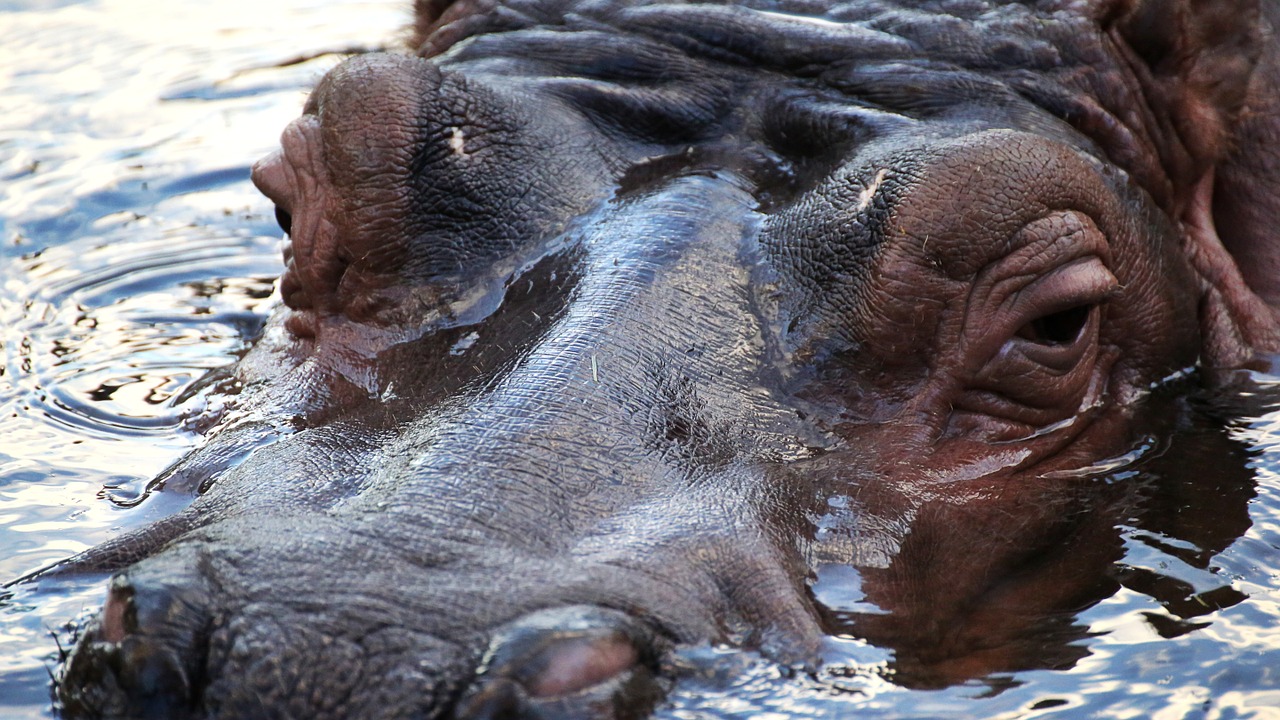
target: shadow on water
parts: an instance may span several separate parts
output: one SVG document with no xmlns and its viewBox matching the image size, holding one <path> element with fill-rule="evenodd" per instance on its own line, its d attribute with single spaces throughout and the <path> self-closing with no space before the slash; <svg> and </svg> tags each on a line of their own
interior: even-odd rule
<svg viewBox="0 0 1280 720">
<path fill-rule="evenodd" d="M 380 45 L 403 23 L 408 2 L 343 3 L 317 8 L 306 3 L 190 5 L 158 18 L 153 5 L 0 0 L 0 171 L 0 487 L 0 578 L 12 578 L 173 512 L 185 499 L 144 492 L 146 482 L 198 441 L 183 419 L 217 411 L 195 385 L 208 371 L 232 360 L 261 325 L 278 267 L 278 234 L 269 204 L 247 183 L 248 168 L 299 109 L 306 90 L 337 59 L 325 49 Z M 1156 400 L 1144 452 L 1073 480 L 1052 500 L 1061 520 L 1021 539 L 1028 550 L 1013 558 L 981 556 L 975 539 L 955 536 L 945 507 L 901 537 L 896 558 L 840 555 L 840 539 L 871 515 L 837 491 L 816 489 L 811 540 L 817 572 L 810 584 L 829 634 L 825 666 L 815 671 L 781 668 L 750 654 L 710 647 L 692 648 L 671 658 L 668 670 L 682 679 L 658 716 L 667 718 L 794 716 L 829 717 L 1013 717 L 1074 716 L 1254 717 L 1280 705 L 1280 375 L 1253 374 L 1236 378 L 1219 394 L 1171 392 Z M 0 591 L 0 717 L 48 717 L 48 670 L 102 595 L 102 577 L 84 577 Z M 971 566 L 969 585 L 929 582 L 939 564 Z M 979 582 L 993 562 L 1003 563 L 1004 584 Z M 1014 514 L 1004 532 L 1020 532 Z"/>
</svg>

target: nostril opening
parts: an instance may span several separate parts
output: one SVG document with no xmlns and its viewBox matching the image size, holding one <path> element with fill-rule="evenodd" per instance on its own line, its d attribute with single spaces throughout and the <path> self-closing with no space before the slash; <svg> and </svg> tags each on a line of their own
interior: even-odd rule
<svg viewBox="0 0 1280 720">
<path fill-rule="evenodd" d="M 538 717 L 589 717 L 617 718 L 646 716 L 664 692 L 656 671 L 657 657 L 665 643 L 648 626 L 625 613 L 593 606 L 569 606 L 536 611 L 497 630 L 469 691 L 464 694 L 457 711 L 457 718 Z"/>
<path fill-rule="evenodd" d="M 552 697 L 576 693 L 619 677 L 652 659 L 641 649 L 653 645 L 653 635 L 638 622 L 623 613 L 589 606 L 568 606 L 537 611 L 509 625 L 495 636 L 484 664 L 486 674 L 516 679 L 532 697 Z"/>
<path fill-rule="evenodd" d="M 292 219 L 290 214 L 279 206 L 275 206 L 275 217 L 279 225 L 286 235 L 291 235 L 291 229 Z"/>
<path fill-rule="evenodd" d="M 549 697 L 570 694 L 601 683 L 620 675 L 638 663 L 639 654 L 633 644 L 626 638 L 617 635 L 612 636 L 589 638 L 583 637 L 560 640 L 545 648 L 536 662 L 539 668 L 527 681 L 530 694 L 536 697 Z"/>
<path fill-rule="evenodd" d="M 121 642 L 131 629 L 136 627 L 136 610 L 133 602 L 134 592 L 130 586 L 117 580 L 111 583 L 101 617 L 101 632 L 104 640 L 116 643 Z"/>
</svg>

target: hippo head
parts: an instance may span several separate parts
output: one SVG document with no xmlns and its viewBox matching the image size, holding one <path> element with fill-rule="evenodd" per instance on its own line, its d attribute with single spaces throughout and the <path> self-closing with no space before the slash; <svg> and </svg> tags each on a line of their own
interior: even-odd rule
<svg viewBox="0 0 1280 720">
<path fill-rule="evenodd" d="M 543 0 L 419 2 L 415 53 L 352 57 L 325 77 L 254 177 L 289 235 L 279 308 L 254 348 L 222 381 L 228 404 L 203 445 L 156 480 L 153 489 L 199 495 L 185 511 L 73 559 L 68 568 L 116 569 L 104 608 L 65 666 L 58 692 L 68 714 L 170 717 L 643 717 L 673 682 L 663 660 L 674 647 L 710 642 L 757 650 L 780 664 L 811 665 L 836 619 L 812 587 L 826 572 L 855 571 L 873 612 L 854 631 L 915 659 L 924 685 L 1051 663 L 1019 649 L 1039 617 L 1098 601 L 1096 578 L 1117 552 L 1113 527 L 1130 493 L 1097 477 L 1134 464 L 1175 419 L 1177 387 L 1193 367 L 1236 368 L 1276 349 L 1276 250 L 1266 240 L 1276 196 L 1270 26 L 1249 3 L 932 3 L 747 1 L 735 6 Z"/>
</svg>

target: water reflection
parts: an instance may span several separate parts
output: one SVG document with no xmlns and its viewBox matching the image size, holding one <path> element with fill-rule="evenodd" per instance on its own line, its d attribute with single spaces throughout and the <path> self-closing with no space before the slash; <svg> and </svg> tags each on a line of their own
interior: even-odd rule
<svg viewBox="0 0 1280 720">
<path fill-rule="evenodd" d="M 1167 551 L 1190 570 L 1198 570 L 1248 528 L 1247 502 L 1253 495 L 1253 479 L 1239 446 L 1213 427 L 1197 427 L 1198 416 L 1176 399 L 1159 398 L 1144 411 L 1160 419 L 1175 412 L 1177 430 L 1168 438 L 1166 428 L 1147 428 L 1165 441 L 1164 449 L 1150 451 L 1131 466 L 1093 478 L 1059 479 L 1033 486 L 966 488 L 977 498 L 957 500 L 948 496 L 915 505 L 896 551 L 888 563 L 863 563 L 859 569 L 864 609 L 824 604 L 824 620 L 830 633 L 863 638 L 895 652 L 888 670 L 895 682 L 909 688 L 934 689 L 975 681 L 985 682 L 994 695 L 1013 683 L 1012 674 L 1035 669 L 1069 669 L 1088 653 L 1089 627 L 1076 621 L 1076 614 L 1114 594 L 1122 585 L 1156 599 L 1170 614 L 1144 614 L 1167 638 L 1195 629 L 1182 621 L 1241 602 L 1243 595 L 1220 582 L 1167 564 L 1149 568 L 1141 548 Z M 1196 522 L 1179 510 L 1188 507 L 1204 509 L 1213 522 Z M 1212 474 L 1198 472 L 1208 457 L 1215 463 Z M 820 590 L 826 581 L 820 568 L 816 587 Z"/>
<path fill-rule="evenodd" d="M 1259 444 L 1274 441 L 1278 391 L 1270 377 L 1240 377 L 1228 392 L 1208 393 L 1189 386 L 1153 399 L 1142 432 L 1152 439 L 1145 449 L 1100 473 L 1048 488 L 1028 507 L 1025 493 L 991 491 L 977 508 L 972 503 L 924 502 L 907 514 L 878 510 L 873 499 L 831 494 L 814 513 L 812 554 L 817 562 L 811 589 L 831 638 L 823 669 L 784 676 L 766 663 L 724 651 L 695 651 L 676 666 L 690 682 L 665 717 L 792 715 L 842 717 L 853 702 L 860 717 L 971 717 L 1108 716 L 1113 713 L 1184 717 L 1186 711 L 1255 714 L 1275 700 L 1280 681 L 1275 615 L 1276 605 L 1276 497 Z M 855 540 L 879 535 L 895 537 L 878 552 Z"/>
</svg>

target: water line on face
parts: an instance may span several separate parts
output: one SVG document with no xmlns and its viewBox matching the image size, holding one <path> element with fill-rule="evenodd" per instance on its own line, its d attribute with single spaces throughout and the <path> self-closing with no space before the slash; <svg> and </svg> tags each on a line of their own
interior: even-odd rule
<svg viewBox="0 0 1280 720">
<path fill-rule="evenodd" d="M 1159 439 L 1150 435 L 1143 435 L 1131 450 L 1116 456 L 1097 461 L 1083 467 L 1052 471 L 1042 474 L 1042 478 L 1050 480 L 1066 480 L 1096 478 L 1101 477 L 1110 482 L 1118 473 L 1134 467 L 1154 454 L 1161 446 Z"/>
</svg>

